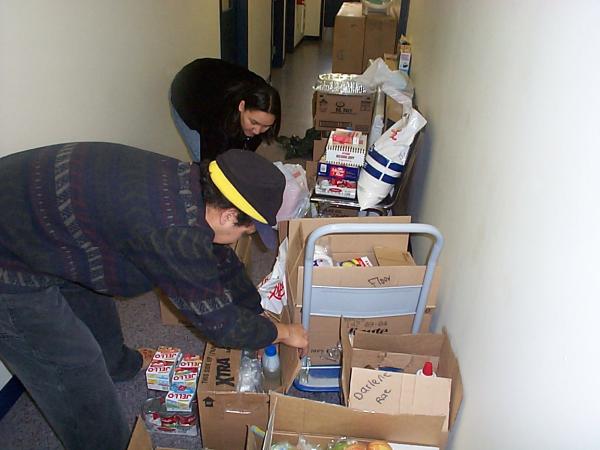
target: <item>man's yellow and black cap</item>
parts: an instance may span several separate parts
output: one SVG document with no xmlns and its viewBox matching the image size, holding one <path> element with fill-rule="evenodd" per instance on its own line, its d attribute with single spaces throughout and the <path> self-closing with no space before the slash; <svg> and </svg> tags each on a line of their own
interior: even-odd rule
<svg viewBox="0 0 600 450">
<path fill-rule="evenodd" d="M 254 219 L 254 222 L 264 244 L 272 249 L 276 243 L 276 234 L 272 228 L 276 223 L 276 217 L 282 203 L 286 183 L 284 174 L 272 163 L 254 152 L 240 149 L 231 149 L 217 156 L 217 158 L 209 164 L 209 173 L 212 181 L 221 192 L 234 206 Z"/>
</svg>

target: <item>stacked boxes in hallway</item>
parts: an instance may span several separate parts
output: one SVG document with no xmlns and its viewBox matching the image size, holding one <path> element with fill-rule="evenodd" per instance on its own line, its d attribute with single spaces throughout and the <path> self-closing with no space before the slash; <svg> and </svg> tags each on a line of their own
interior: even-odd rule
<svg viewBox="0 0 600 450">
<path fill-rule="evenodd" d="M 363 15 L 361 3 L 344 2 L 336 17 L 334 27 L 332 65 L 332 73 L 360 74 L 365 70 L 370 59 L 382 58 L 384 53 L 395 53 L 397 21 L 396 15 L 376 14 Z"/>
<path fill-rule="evenodd" d="M 333 37 L 332 72 L 337 73 L 357 74 L 362 73 L 363 63 L 364 35 L 365 29 L 365 17 L 362 13 L 362 7 L 360 3 L 356 3 L 344 2 L 335 18 Z"/>
</svg>

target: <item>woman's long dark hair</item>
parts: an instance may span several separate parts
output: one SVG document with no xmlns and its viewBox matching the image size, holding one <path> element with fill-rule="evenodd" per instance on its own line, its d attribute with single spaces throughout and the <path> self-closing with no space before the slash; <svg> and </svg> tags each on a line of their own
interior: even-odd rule
<svg viewBox="0 0 600 450">
<path fill-rule="evenodd" d="M 225 209 L 234 208 L 238 210 L 237 221 L 237 226 L 246 226 L 252 224 L 253 221 L 251 217 L 232 204 L 221 192 L 213 182 L 210 177 L 208 169 L 209 161 L 203 161 L 199 163 L 200 167 L 200 181 L 202 192 L 202 196 L 205 204 L 220 209 Z"/>
<path fill-rule="evenodd" d="M 275 118 L 273 125 L 264 133 L 259 135 L 269 143 L 279 134 L 281 119 L 281 106 L 280 97 L 278 91 L 263 80 L 254 82 L 242 82 L 231 87 L 226 94 L 226 102 L 228 109 L 226 113 L 224 126 L 228 134 L 232 136 L 237 136 L 243 140 L 244 134 L 241 128 L 240 120 L 239 103 L 243 100 L 245 104 L 245 109 L 252 110 L 258 110 L 268 113 L 273 114 Z"/>
</svg>

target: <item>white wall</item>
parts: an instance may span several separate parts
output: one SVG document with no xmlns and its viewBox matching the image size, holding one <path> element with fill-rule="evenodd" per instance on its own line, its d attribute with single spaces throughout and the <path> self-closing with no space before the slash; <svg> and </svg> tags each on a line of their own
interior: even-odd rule
<svg viewBox="0 0 600 450">
<path fill-rule="evenodd" d="M 252 0 L 248 5 L 248 69 L 256 73 L 267 80 L 270 78 L 271 70 L 272 29 L 272 0 Z"/>
<path fill-rule="evenodd" d="M 181 158 L 187 158 L 187 152 L 174 127 L 169 112 L 168 91 L 173 75 L 186 63 L 200 56 L 220 57 L 219 0 L 181 0 L 175 1 L 153 0 L 55 0 L 51 2 L 40 0 L 2 0 L 0 7 L 0 155 L 52 143 L 79 140 L 102 140 L 118 142 L 141 147 Z"/>
<path fill-rule="evenodd" d="M 454 0 L 450 1 L 420 0 L 412 2 L 408 30 L 414 49 L 412 75 L 416 88 L 418 105 L 429 122 L 426 130 L 424 154 L 429 159 L 423 171 L 422 205 L 416 219 L 439 226 L 447 241 L 442 257 L 443 270 L 438 327 L 447 326 L 460 362 L 464 386 L 464 401 L 451 448 L 457 450 L 506 449 L 591 449 L 600 447 L 600 396 L 598 347 L 600 336 L 599 230 L 600 158 L 599 91 L 600 3 L 589 1 L 562 2 L 536 1 L 512 2 Z"/>
<path fill-rule="evenodd" d="M 296 4 L 295 15 L 294 38 L 294 48 L 300 43 L 304 36 L 305 28 L 305 5 L 300 5 Z"/>
<path fill-rule="evenodd" d="M 322 17 L 321 10 L 322 0 L 305 0 L 305 26 L 304 35 L 307 36 L 317 37 L 320 36 Z"/>
<path fill-rule="evenodd" d="M 141 147 L 184 159 L 189 156 L 172 123 L 169 111 L 168 91 L 173 75 L 186 63 L 200 56 L 220 57 L 218 0 L 180 0 L 173 2 L 158 0 L 99 1 L 87 0 L 1 0 L 0 5 L 0 156 L 47 144 L 80 140 L 97 140 L 118 142 Z M 11 376 L 0 362 L 0 389 Z"/>
</svg>

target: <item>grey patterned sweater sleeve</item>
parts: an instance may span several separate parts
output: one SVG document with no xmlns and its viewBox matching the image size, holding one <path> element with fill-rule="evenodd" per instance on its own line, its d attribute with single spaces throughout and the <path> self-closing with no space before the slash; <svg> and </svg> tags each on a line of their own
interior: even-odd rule
<svg viewBox="0 0 600 450">
<path fill-rule="evenodd" d="M 212 244 L 212 237 L 199 227 L 170 227 L 132 238 L 125 243 L 123 251 L 134 264 L 152 281 L 165 292 L 176 306 L 207 339 L 222 347 L 258 349 L 267 346 L 275 340 L 277 333 L 275 325 L 267 319 L 259 315 L 262 311 L 258 293 L 245 273 L 242 264 L 230 248 Z"/>
</svg>

